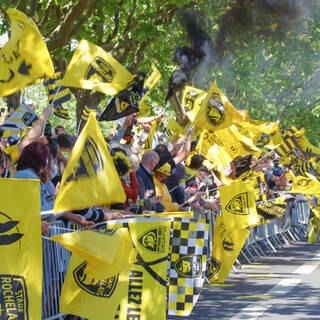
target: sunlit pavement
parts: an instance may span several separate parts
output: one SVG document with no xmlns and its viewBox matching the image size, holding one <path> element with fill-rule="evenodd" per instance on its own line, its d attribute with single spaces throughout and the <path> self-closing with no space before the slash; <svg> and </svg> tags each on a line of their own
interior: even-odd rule
<svg viewBox="0 0 320 320">
<path fill-rule="evenodd" d="M 275 319 L 279 320 L 294 319 L 320 319 L 320 244 L 309 244 L 305 242 L 298 242 L 282 249 L 277 252 L 265 257 L 250 265 L 243 265 L 243 268 L 231 272 L 224 285 L 211 285 L 203 288 L 199 299 L 192 313 L 187 319 L 228 319 L 233 320 L 244 319 L 248 320 L 261 319 Z M 168 316 L 167 319 L 183 319 L 180 317 Z"/>
</svg>

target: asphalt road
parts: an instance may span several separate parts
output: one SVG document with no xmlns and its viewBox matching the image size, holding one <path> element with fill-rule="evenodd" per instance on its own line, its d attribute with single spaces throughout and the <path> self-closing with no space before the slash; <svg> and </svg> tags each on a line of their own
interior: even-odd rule
<svg viewBox="0 0 320 320">
<path fill-rule="evenodd" d="M 224 285 L 212 285 L 203 288 L 199 299 L 191 315 L 185 319 L 196 320 L 212 319 L 235 320 L 245 319 L 250 320 L 260 319 L 269 320 L 291 320 L 320 319 L 320 244 L 309 244 L 305 242 L 298 242 L 282 249 L 275 253 L 259 260 L 255 263 L 250 265 L 243 265 L 243 268 L 231 272 Z M 167 320 L 184 319 L 181 317 L 167 316 Z"/>
</svg>

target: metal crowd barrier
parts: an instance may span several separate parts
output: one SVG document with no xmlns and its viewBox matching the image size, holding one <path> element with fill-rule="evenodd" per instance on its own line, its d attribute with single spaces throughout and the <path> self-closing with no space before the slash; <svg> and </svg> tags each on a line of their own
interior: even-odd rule
<svg viewBox="0 0 320 320">
<path fill-rule="evenodd" d="M 310 208 L 308 202 L 295 202 L 290 211 L 286 216 L 284 221 L 281 222 L 281 226 L 278 224 L 272 222 L 257 226 L 251 230 L 250 234 L 238 258 L 238 264 L 241 268 L 241 262 L 249 263 L 250 264 L 262 257 L 276 252 L 286 246 L 297 241 L 305 241 L 307 236 L 308 223 L 310 214 Z"/>
<path fill-rule="evenodd" d="M 59 313 L 59 307 L 60 295 L 70 258 L 70 252 L 56 242 L 50 241 L 49 238 L 51 236 L 73 231 L 70 229 L 66 229 L 62 221 L 55 221 L 53 222 L 48 222 L 50 229 L 48 237 L 44 237 L 42 237 L 43 255 L 43 283 L 42 306 L 42 319 L 50 320 L 59 319 L 64 319 L 64 314 Z"/>
<path fill-rule="evenodd" d="M 237 267 L 241 267 L 243 263 L 252 263 L 265 256 L 276 252 L 285 246 L 297 241 L 305 240 L 310 212 L 309 203 L 301 202 L 295 204 L 286 218 L 281 227 L 273 223 L 264 224 L 253 228 L 232 270 L 237 271 Z M 42 311 L 42 319 L 49 320 L 60 319 L 64 319 L 65 314 L 59 313 L 59 303 L 61 290 L 70 258 L 70 252 L 57 243 L 49 240 L 50 236 L 75 231 L 75 229 L 65 228 L 64 223 L 60 221 L 49 222 L 50 227 L 49 237 L 44 237 L 42 241 L 43 247 L 43 288 Z M 200 218 L 206 218 L 210 220 L 211 237 L 209 237 L 209 247 L 207 261 L 211 261 L 211 253 L 213 232 L 215 224 L 215 216 L 220 212 L 208 211 L 198 217 Z"/>
</svg>

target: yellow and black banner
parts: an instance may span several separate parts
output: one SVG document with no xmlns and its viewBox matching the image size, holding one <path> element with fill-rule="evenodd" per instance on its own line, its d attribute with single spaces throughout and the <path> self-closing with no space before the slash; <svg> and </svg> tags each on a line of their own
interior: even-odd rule
<svg viewBox="0 0 320 320">
<path fill-rule="evenodd" d="M 139 105 L 143 96 L 144 75 L 136 75 L 132 80 L 126 89 L 122 91 L 118 94 L 110 99 L 109 101 L 102 111 L 100 118 L 99 116 L 99 121 L 109 121 L 118 119 L 139 111 Z"/>
<path fill-rule="evenodd" d="M 38 180 L 22 179 L 0 179 L 0 190 L 1 194 L 0 211 L 0 253 L 1 257 L 0 272 L 0 319 L 19 319 L 23 320 L 34 319 L 41 319 L 42 287 L 42 260 L 40 202 L 40 184 Z M 16 197 L 23 194 L 23 197 Z"/>
<path fill-rule="evenodd" d="M 256 201 L 267 200 L 268 197 L 269 187 L 265 179 L 265 174 L 263 173 L 258 173 L 252 180 L 254 183 L 254 191 L 255 199 Z"/>
<path fill-rule="evenodd" d="M 250 233 L 250 231 L 246 229 L 230 229 L 225 225 L 224 220 L 222 216 L 216 215 L 215 227 L 213 237 L 213 244 L 211 257 L 210 270 L 208 276 L 210 282 L 215 283 L 213 282 L 223 283 L 227 277 L 241 250 L 246 240 Z"/>
<path fill-rule="evenodd" d="M 172 231 L 172 237 L 170 249 L 171 252 L 169 264 L 169 270 L 168 297 L 167 302 L 169 315 L 185 316 L 189 316 L 200 295 L 201 290 L 204 280 L 204 276 L 206 269 L 206 261 L 208 249 L 208 241 L 209 221 L 202 219 L 192 219 L 184 218 L 180 219 L 176 218 L 173 222 Z"/>
<path fill-rule="evenodd" d="M 37 26 L 32 19 L 28 17 L 22 12 L 12 8 L 7 10 L 7 13 L 10 20 L 10 37 L 7 43 L 0 49 L 0 96 L 7 96 L 29 85 L 38 79 L 46 76 L 50 76 L 54 74 L 54 67 L 49 53 L 45 43 L 42 38 Z"/>
<path fill-rule="evenodd" d="M 256 207 L 254 193 L 254 182 L 249 180 L 248 182 L 236 183 L 219 187 L 221 202 L 222 214 L 225 225 L 230 230 L 242 229 L 254 226 L 260 223 L 260 218 L 256 211 Z"/>
<path fill-rule="evenodd" d="M 152 222 L 147 222 L 129 223 L 129 229 L 132 240 L 138 251 L 137 262 L 133 264 L 129 273 L 129 282 L 125 293 L 120 304 L 119 319 L 166 319 L 166 301 L 167 279 L 167 273 L 169 246 L 170 237 L 171 221 L 164 221 Z"/>
<path fill-rule="evenodd" d="M 290 136 L 286 138 L 285 138 L 281 144 L 274 150 L 277 154 L 283 157 L 292 156 L 302 161 L 305 157 L 304 151 L 302 150 L 295 137 L 296 136 Z"/>
<path fill-rule="evenodd" d="M 115 203 L 124 202 L 126 198 L 120 179 L 97 121 L 94 113 L 90 113 L 89 119 L 77 140 L 74 146 L 62 178 L 59 192 L 54 205 L 54 212 L 58 212 L 86 208 L 97 205 L 105 205 Z"/>
<path fill-rule="evenodd" d="M 121 64 L 105 51 L 98 46 L 85 40 L 81 40 L 68 66 L 66 73 L 62 80 L 61 84 L 68 87 L 74 87 L 99 91 L 107 95 L 115 95 L 126 88 L 128 84 L 133 78 L 132 74 L 124 68 Z"/>
<path fill-rule="evenodd" d="M 286 214 L 287 208 L 288 207 L 286 201 L 281 197 L 271 200 L 267 200 L 257 201 L 256 204 L 257 211 L 259 215 L 266 219 L 280 218 L 280 219 Z"/>
</svg>

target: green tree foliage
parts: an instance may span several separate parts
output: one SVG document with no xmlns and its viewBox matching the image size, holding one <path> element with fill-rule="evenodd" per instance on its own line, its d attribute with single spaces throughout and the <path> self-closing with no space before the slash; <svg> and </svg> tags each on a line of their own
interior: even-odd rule
<svg viewBox="0 0 320 320">
<path fill-rule="evenodd" d="M 110 53 L 134 74 L 137 70 L 148 71 L 153 61 L 163 76 L 156 90 L 153 90 L 147 102 L 151 104 L 157 113 L 161 108 L 167 91 L 169 77 L 177 67 L 172 61 L 172 57 L 177 47 L 189 45 L 189 40 L 179 16 L 181 9 L 190 10 L 198 15 L 200 26 L 212 39 L 213 51 L 205 66 L 200 66 L 194 73 L 192 85 L 207 90 L 214 79 L 238 109 L 248 109 L 252 118 L 264 120 L 280 120 L 281 126 L 293 124 L 299 127 L 306 126 L 308 138 L 315 144 L 320 134 L 319 75 L 320 4 L 318 0 L 284 0 L 278 1 L 256 0 L 219 0 L 215 1 L 193 0 L 167 0 L 161 1 L 139 0 L 79 0 L 75 1 L 59 0 L 17 1 L 2 0 L 2 14 L 9 7 L 15 7 L 24 12 L 35 20 L 46 42 L 55 64 L 61 71 L 65 71 L 78 41 L 83 38 L 96 43 Z M 100 94 L 78 89 L 72 89 L 76 99 L 70 103 L 77 106 L 76 115 L 78 119 L 85 104 L 103 104 L 109 99 Z M 0 34 L 9 29 L 4 19 L 0 25 Z"/>
</svg>

